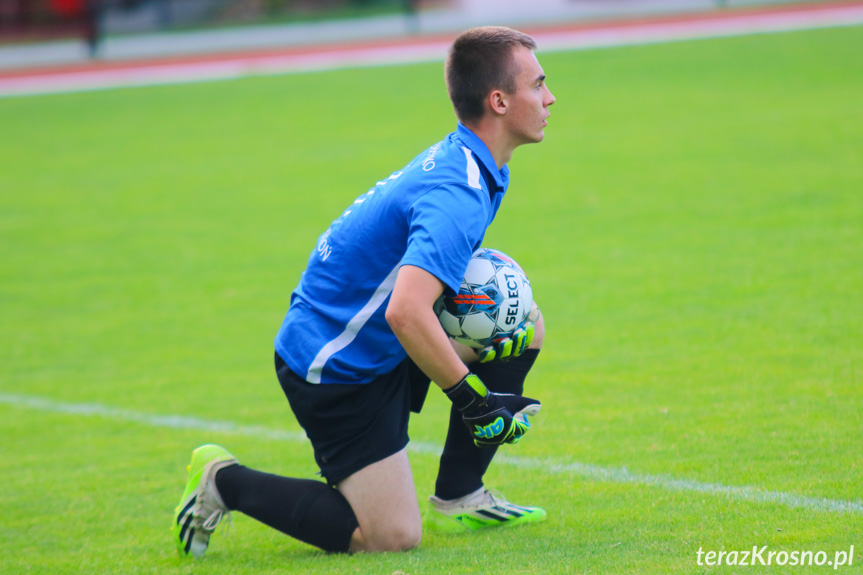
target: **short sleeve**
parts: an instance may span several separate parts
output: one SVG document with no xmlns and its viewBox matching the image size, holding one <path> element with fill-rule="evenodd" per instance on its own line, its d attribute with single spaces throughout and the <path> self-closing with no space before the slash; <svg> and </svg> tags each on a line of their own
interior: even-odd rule
<svg viewBox="0 0 863 575">
<path fill-rule="evenodd" d="M 480 245 L 489 221 L 490 202 L 487 195 L 483 190 L 454 186 L 438 186 L 416 200 L 411 207 L 409 233 L 406 253 L 401 263 L 417 266 L 436 276 L 452 292 L 457 293 L 472 253 Z"/>
</svg>

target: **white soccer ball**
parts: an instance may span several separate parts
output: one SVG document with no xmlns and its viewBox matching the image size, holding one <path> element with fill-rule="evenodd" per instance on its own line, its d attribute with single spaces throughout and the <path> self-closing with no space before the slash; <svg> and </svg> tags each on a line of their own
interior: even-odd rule
<svg viewBox="0 0 863 575">
<path fill-rule="evenodd" d="M 446 333 L 455 340 L 476 349 L 481 349 L 509 336 L 524 323 L 532 308 L 533 300 L 531 285 L 521 267 L 511 258 L 502 252 L 487 248 L 481 248 L 472 255 L 458 293 L 454 295 L 443 295 L 434 303 L 434 311 Z"/>
</svg>

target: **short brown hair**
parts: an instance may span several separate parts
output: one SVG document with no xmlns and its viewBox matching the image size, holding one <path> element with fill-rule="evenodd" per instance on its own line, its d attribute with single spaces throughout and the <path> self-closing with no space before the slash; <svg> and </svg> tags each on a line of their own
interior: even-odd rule
<svg viewBox="0 0 863 575">
<path fill-rule="evenodd" d="M 484 99 L 492 90 L 499 89 L 507 93 L 512 93 L 516 91 L 515 78 L 517 72 L 514 68 L 512 51 L 520 45 L 531 50 L 536 50 L 536 42 L 528 35 L 510 28 L 489 26 L 469 29 L 457 37 L 450 48 L 445 67 L 445 75 L 448 92 L 458 118 L 462 122 L 476 120 L 482 117 L 484 110 Z"/>
</svg>

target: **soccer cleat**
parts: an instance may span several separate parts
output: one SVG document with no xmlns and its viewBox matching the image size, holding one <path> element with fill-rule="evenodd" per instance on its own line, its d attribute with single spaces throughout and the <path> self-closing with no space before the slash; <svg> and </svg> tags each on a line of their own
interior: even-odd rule
<svg viewBox="0 0 863 575">
<path fill-rule="evenodd" d="M 210 536 L 224 517 L 230 518 L 229 512 L 216 488 L 215 481 L 216 474 L 219 470 L 238 463 L 237 459 L 221 446 L 211 444 L 207 444 L 194 449 L 188 471 L 188 478 L 185 490 L 179 503 L 174 512 L 174 520 L 171 528 L 177 549 L 181 557 L 202 557 L 207 549 Z"/>
<path fill-rule="evenodd" d="M 438 526 L 446 529 L 447 525 L 452 526 L 454 522 L 467 529 L 474 530 L 495 527 L 511 526 L 526 523 L 543 521 L 546 517 L 546 511 L 537 507 L 523 507 L 512 504 L 499 494 L 494 493 L 484 488 L 481 488 L 475 492 L 463 497 L 453 500 L 444 500 L 432 495 L 429 499 L 433 518 Z"/>
</svg>

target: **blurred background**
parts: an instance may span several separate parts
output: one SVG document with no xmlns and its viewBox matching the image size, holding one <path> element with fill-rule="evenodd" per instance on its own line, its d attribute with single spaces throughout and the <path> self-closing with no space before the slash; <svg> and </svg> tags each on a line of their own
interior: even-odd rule
<svg viewBox="0 0 863 575">
<path fill-rule="evenodd" d="M 445 33 L 478 24 L 537 25 L 694 12 L 773 4 L 794 4 L 795 0 L 318 0 L 0 0 L 0 67 L 9 68 L 100 58 L 147 57 L 211 51 L 272 48 L 325 42 L 379 39 L 406 35 Z"/>
</svg>

